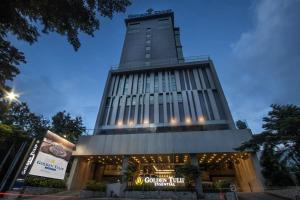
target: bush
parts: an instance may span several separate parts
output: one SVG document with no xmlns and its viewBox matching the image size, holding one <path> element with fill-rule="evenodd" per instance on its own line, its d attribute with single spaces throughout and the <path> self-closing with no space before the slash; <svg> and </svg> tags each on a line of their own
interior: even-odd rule
<svg viewBox="0 0 300 200">
<path fill-rule="evenodd" d="M 106 190 L 106 184 L 105 184 L 101 182 L 97 182 L 93 180 L 89 181 L 88 181 L 85 188 L 87 190 L 96 191 L 105 192 Z"/>
<path fill-rule="evenodd" d="M 59 188 L 66 188 L 66 184 L 64 180 L 52 179 L 43 177 L 33 176 L 28 176 L 25 180 L 25 184 L 26 186 L 41 187 Z"/>
</svg>

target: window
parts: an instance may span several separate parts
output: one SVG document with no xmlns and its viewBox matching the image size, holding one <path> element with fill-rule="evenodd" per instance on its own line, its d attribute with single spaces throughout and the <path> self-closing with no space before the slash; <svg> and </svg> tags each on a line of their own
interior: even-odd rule
<svg viewBox="0 0 300 200">
<path fill-rule="evenodd" d="M 198 95 L 199 99 L 202 112 L 202 114 L 205 120 L 209 119 L 206 117 L 208 116 L 207 111 L 205 104 L 205 101 L 203 96 L 203 92 L 202 91 L 198 91 Z"/>
<path fill-rule="evenodd" d="M 149 72 L 146 76 L 146 87 L 145 92 L 148 93 L 150 92 L 150 75 Z"/>
<path fill-rule="evenodd" d="M 142 123 L 142 110 L 143 100 L 143 96 L 139 96 L 139 101 L 138 110 L 137 123 L 140 124 Z"/>
<path fill-rule="evenodd" d="M 145 56 L 145 58 L 149 59 L 151 57 L 150 53 L 146 53 Z"/>
<path fill-rule="evenodd" d="M 169 123 L 171 121 L 171 117 L 170 102 L 170 97 L 168 92 L 166 95 L 166 99 L 167 113 L 167 119 Z"/>
<path fill-rule="evenodd" d="M 202 72 L 203 74 L 206 87 L 207 88 L 211 88 L 210 81 L 209 83 L 208 75 L 205 69 L 206 68 L 202 68 Z"/>
<path fill-rule="evenodd" d="M 123 120 L 123 124 L 127 124 L 128 120 L 129 109 L 130 105 L 130 97 L 126 97 L 126 103 L 125 107 Z"/>
<path fill-rule="evenodd" d="M 113 110 L 114 102 L 115 98 L 113 97 L 111 101 L 111 104 L 108 117 L 107 122 L 109 124 L 113 124 L 111 121 L 112 112 Z"/>
<path fill-rule="evenodd" d="M 102 116 L 101 124 L 104 125 L 106 125 L 107 114 L 109 109 L 110 103 L 110 97 L 108 97 L 106 101 Z"/>
<path fill-rule="evenodd" d="M 151 28 L 147 28 L 146 31 L 149 32 L 151 31 Z"/>
<path fill-rule="evenodd" d="M 163 123 L 164 121 L 164 115 L 163 100 L 163 94 L 159 94 L 158 98 L 159 108 L 159 123 Z"/>
<path fill-rule="evenodd" d="M 150 123 L 154 123 L 154 98 L 153 94 L 151 94 L 149 100 L 149 121 Z"/>
<path fill-rule="evenodd" d="M 220 99 L 219 92 L 218 94 L 217 90 L 213 90 L 213 92 L 216 103 L 219 113 L 220 117 L 220 119 L 226 119 L 225 113 Z"/>
<path fill-rule="evenodd" d="M 180 80 L 181 90 L 185 90 L 185 84 L 184 79 L 183 70 L 180 70 L 179 75 Z"/>
<path fill-rule="evenodd" d="M 209 111 L 211 119 L 212 120 L 214 120 L 215 119 L 214 114 L 212 108 L 211 102 L 208 95 L 208 92 L 205 90 L 204 92 L 207 104 L 208 104 Z"/>
<path fill-rule="evenodd" d="M 188 90 L 190 90 L 190 86 L 188 74 L 188 71 L 185 71 L 185 78 L 187 89 Z"/>
<path fill-rule="evenodd" d="M 138 77 L 138 90 L 137 90 L 139 94 L 141 94 L 143 90 L 143 74 L 139 74 Z"/>
<path fill-rule="evenodd" d="M 145 64 L 145 66 L 150 66 L 151 63 L 148 61 L 146 61 Z"/>
<path fill-rule="evenodd" d="M 184 114 L 183 100 L 182 95 L 181 93 L 177 93 L 177 97 L 178 105 L 179 112 L 180 122 L 183 122 L 184 120 L 185 112 Z"/>
<path fill-rule="evenodd" d="M 150 51 L 151 49 L 151 47 L 150 46 L 146 46 L 146 51 Z"/>
<path fill-rule="evenodd" d="M 154 92 L 158 92 L 159 88 L 158 81 L 158 73 L 155 73 L 154 80 Z"/>
<path fill-rule="evenodd" d="M 136 99 L 136 96 L 133 96 L 132 99 L 130 111 L 130 123 L 133 122 L 135 114 Z"/>
<path fill-rule="evenodd" d="M 176 91 L 177 89 L 175 76 L 174 72 L 171 72 L 171 89 L 172 91 Z"/>
<path fill-rule="evenodd" d="M 146 39 L 146 43 L 149 44 L 151 43 L 151 40 L 148 39 L 147 41 Z"/>
<path fill-rule="evenodd" d="M 127 76 L 126 75 L 125 80 L 124 89 L 123 94 L 129 94 L 129 79 L 128 81 L 129 77 Z"/>
<path fill-rule="evenodd" d="M 146 35 L 147 39 L 151 38 L 151 36 L 152 35 L 148 34 Z"/>
<path fill-rule="evenodd" d="M 189 70 L 190 77 L 192 89 L 197 89 L 197 88 L 194 75 L 193 70 Z"/>
<path fill-rule="evenodd" d="M 121 99 L 125 99 L 121 97 L 123 96 L 121 96 L 118 103 L 117 108 L 116 116 L 115 120 L 115 124 L 118 124 L 119 120 L 119 119 L 120 115 L 119 117 L 122 102 L 123 100 Z"/>
<path fill-rule="evenodd" d="M 165 72 L 162 72 L 162 88 L 164 93 L 166 91 L 166 87 L 165 76 Z"/>
</svg>

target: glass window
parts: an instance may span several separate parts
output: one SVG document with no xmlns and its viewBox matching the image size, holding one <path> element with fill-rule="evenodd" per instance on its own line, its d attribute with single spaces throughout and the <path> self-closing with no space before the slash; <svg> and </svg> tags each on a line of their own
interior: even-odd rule
<svg viewBox="0 0 300 200">
<path fill-rule="evenodd" d="M 159 88 L 158 79 L 158 73 L 155 73 L 154 80 L 154 92 L 158 92 Z"/>
<path fill-rule="evenodd" d="M 151 28 L 147 28 L 146 31 L 149 32 L 151 31 Z"/>
<path fill-rule="evenodd" d="M 180 122 L 183 122 L 184 120 L 185 112 L 184 114 L 183 100 L 182 95 L 181 93 L 177 93 L 177 97 L 178 105 L 179 112 Z"/>
<path fill-rule="evenodd" d="M 165 72 L 162 72 L 162 88 L 164 93 L 166 91 L 166 87 L 165 76 Z"/>
<path fill-rule="evenodd" d="M 149 34 L 146 35 L 147 38 L 151 38 L 151 35 Z"/>
<path fill-rule="evenodd" d="M 146 76 L 146 88 L 145 92 L 148 93 L 150 92 L 150 75 L 149 72 Z"/>
<path fill-rule="evenodd" d="M 126 75 L 125 80 L 124 89 L 123 94 L 128 94 L 129 92 L 128 93 L 129 87 L 129 79 L 128 81 L 129 77 L 127 76 Z"/>
<path fill-rule="evenodd" d="M 212 108 L 211 102 L 208 95 L 207 91 L 205 90 L 204 92 L 207 104 L 208 104 L 209 111 L 211 119 L 212 120 L 214 120 L 215 119 L 214 114 Z"/>
<path fill-rule="evenodd" d="M 187 90 L 190 90 L 190 86 L 188 74 L 188 71 L 185 71 L 185 78 L 186 82 Z"/>
<path fill-rule="evenodd" d="M 150 123 L 154 123 L 154 98 L 153 93 L 151 96 L 150 94 L 149 103 L 149 121 Z"/>
<path fill-rule="evenodd" d="M 143 74 L 139 74 L 138 79 L 138 93 L 141 94 L 143 89 Z"/>
<path fill-rule="evenodd" d="M 205 104 L 204 95 L 203 97 L 203 92 L 202 91 L 198 91 L 198 95 L 200 103 L 201 109 L 203 113 L 202 112 L 204 119 L 208 120 L 206 119 L 208 119 L 207 116 L 208 116 L 207 111 Z"/>
<path fill-rule="evenodd" d="M 150 53 L 146 53 L 145 56 L 145 58 L 149 58 L 148 59 L 151 57 Z"/>
<path fill-rule="evenodd" d="M 159 123 L 164 123 L 164 111 L 163 98 L 163 94 L 159 94 L 158 98 L 159 108 Z"/>
<path fill-rule="evenodd" d="M 210 81 L 209 83 L 208 75 L 205 69 L 207 68 L 202 68 L 202 72 L 203 74 L 206 87 L 207 88 L 211 88 Z"/>
<path fill-rule="evenodd" d="M 174 72 L 171 72 L 171 87 L 172 91 L 176 91 L 177 89 L 175 76 Z"/>
<path fill-rule="evenodd" d="M 183 70 L 180 70 L 179 72 L 179 76 L 180 80 L 181 90 L 185 90 L 185 84 L 184 79 Z"/>
<path fill-rule="evenodd" d="M 189 71 L 191 82 L 192 89 L 197 89 L 197 88 L 194 75 L 193 70 L 189 70 Z"/>
<path fill-rule="evenodd" d="M 151 47 L 150 46 L 146 46 L 146 51 L 150 51 L 151 49 Z"/>
<path fill-rule="evenodd" d="M 151 40 L 146 40 L 146 43 L 149 44 L 151 43 Z"/>
</svg>

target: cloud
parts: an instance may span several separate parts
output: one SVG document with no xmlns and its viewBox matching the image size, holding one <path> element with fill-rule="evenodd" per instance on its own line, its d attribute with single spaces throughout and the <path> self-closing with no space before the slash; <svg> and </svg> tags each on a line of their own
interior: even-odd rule
<svg viewBox="0 0 300 200">
<path fill-rule="evenodd" d="M 300 104 L 300 83 L 299 79 L 300 71 L 300 11 L 300 0 L 263 0 L 254 5 L 254 28 L 242 34 L 238 41 L 231 45 L 232 51 L 232 56 L 229 61 L 230 65 L 230 77 L 234 76 L 236 80 L 229 91 L 229 96 L 231 103 L 231 107 L 234 108 L 234 115 L 239 119 L 247 119 L 249 124 L 254 130 L 254 132 L 259 131 L 261 126 L 261 117 L 267 114 L 268 108 L 272 103 L 287 104 Z"/>
</svg>

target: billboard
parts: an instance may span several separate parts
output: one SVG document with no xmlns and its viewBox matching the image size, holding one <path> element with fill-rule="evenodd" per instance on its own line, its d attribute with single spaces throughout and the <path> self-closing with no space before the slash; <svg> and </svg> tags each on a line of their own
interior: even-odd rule
<svg viewBox="0 0 300 200">
<path fill-rule="evenodd" d="M 29 173 L 31 175 L 33 175 L 45 177 L 57 179 L 64 179 L 67 166 L 73 150 L 75 147 L 75 145 L 62 137 L 48 130 L 42 142 L 38 153 Z"/>
</svg>

